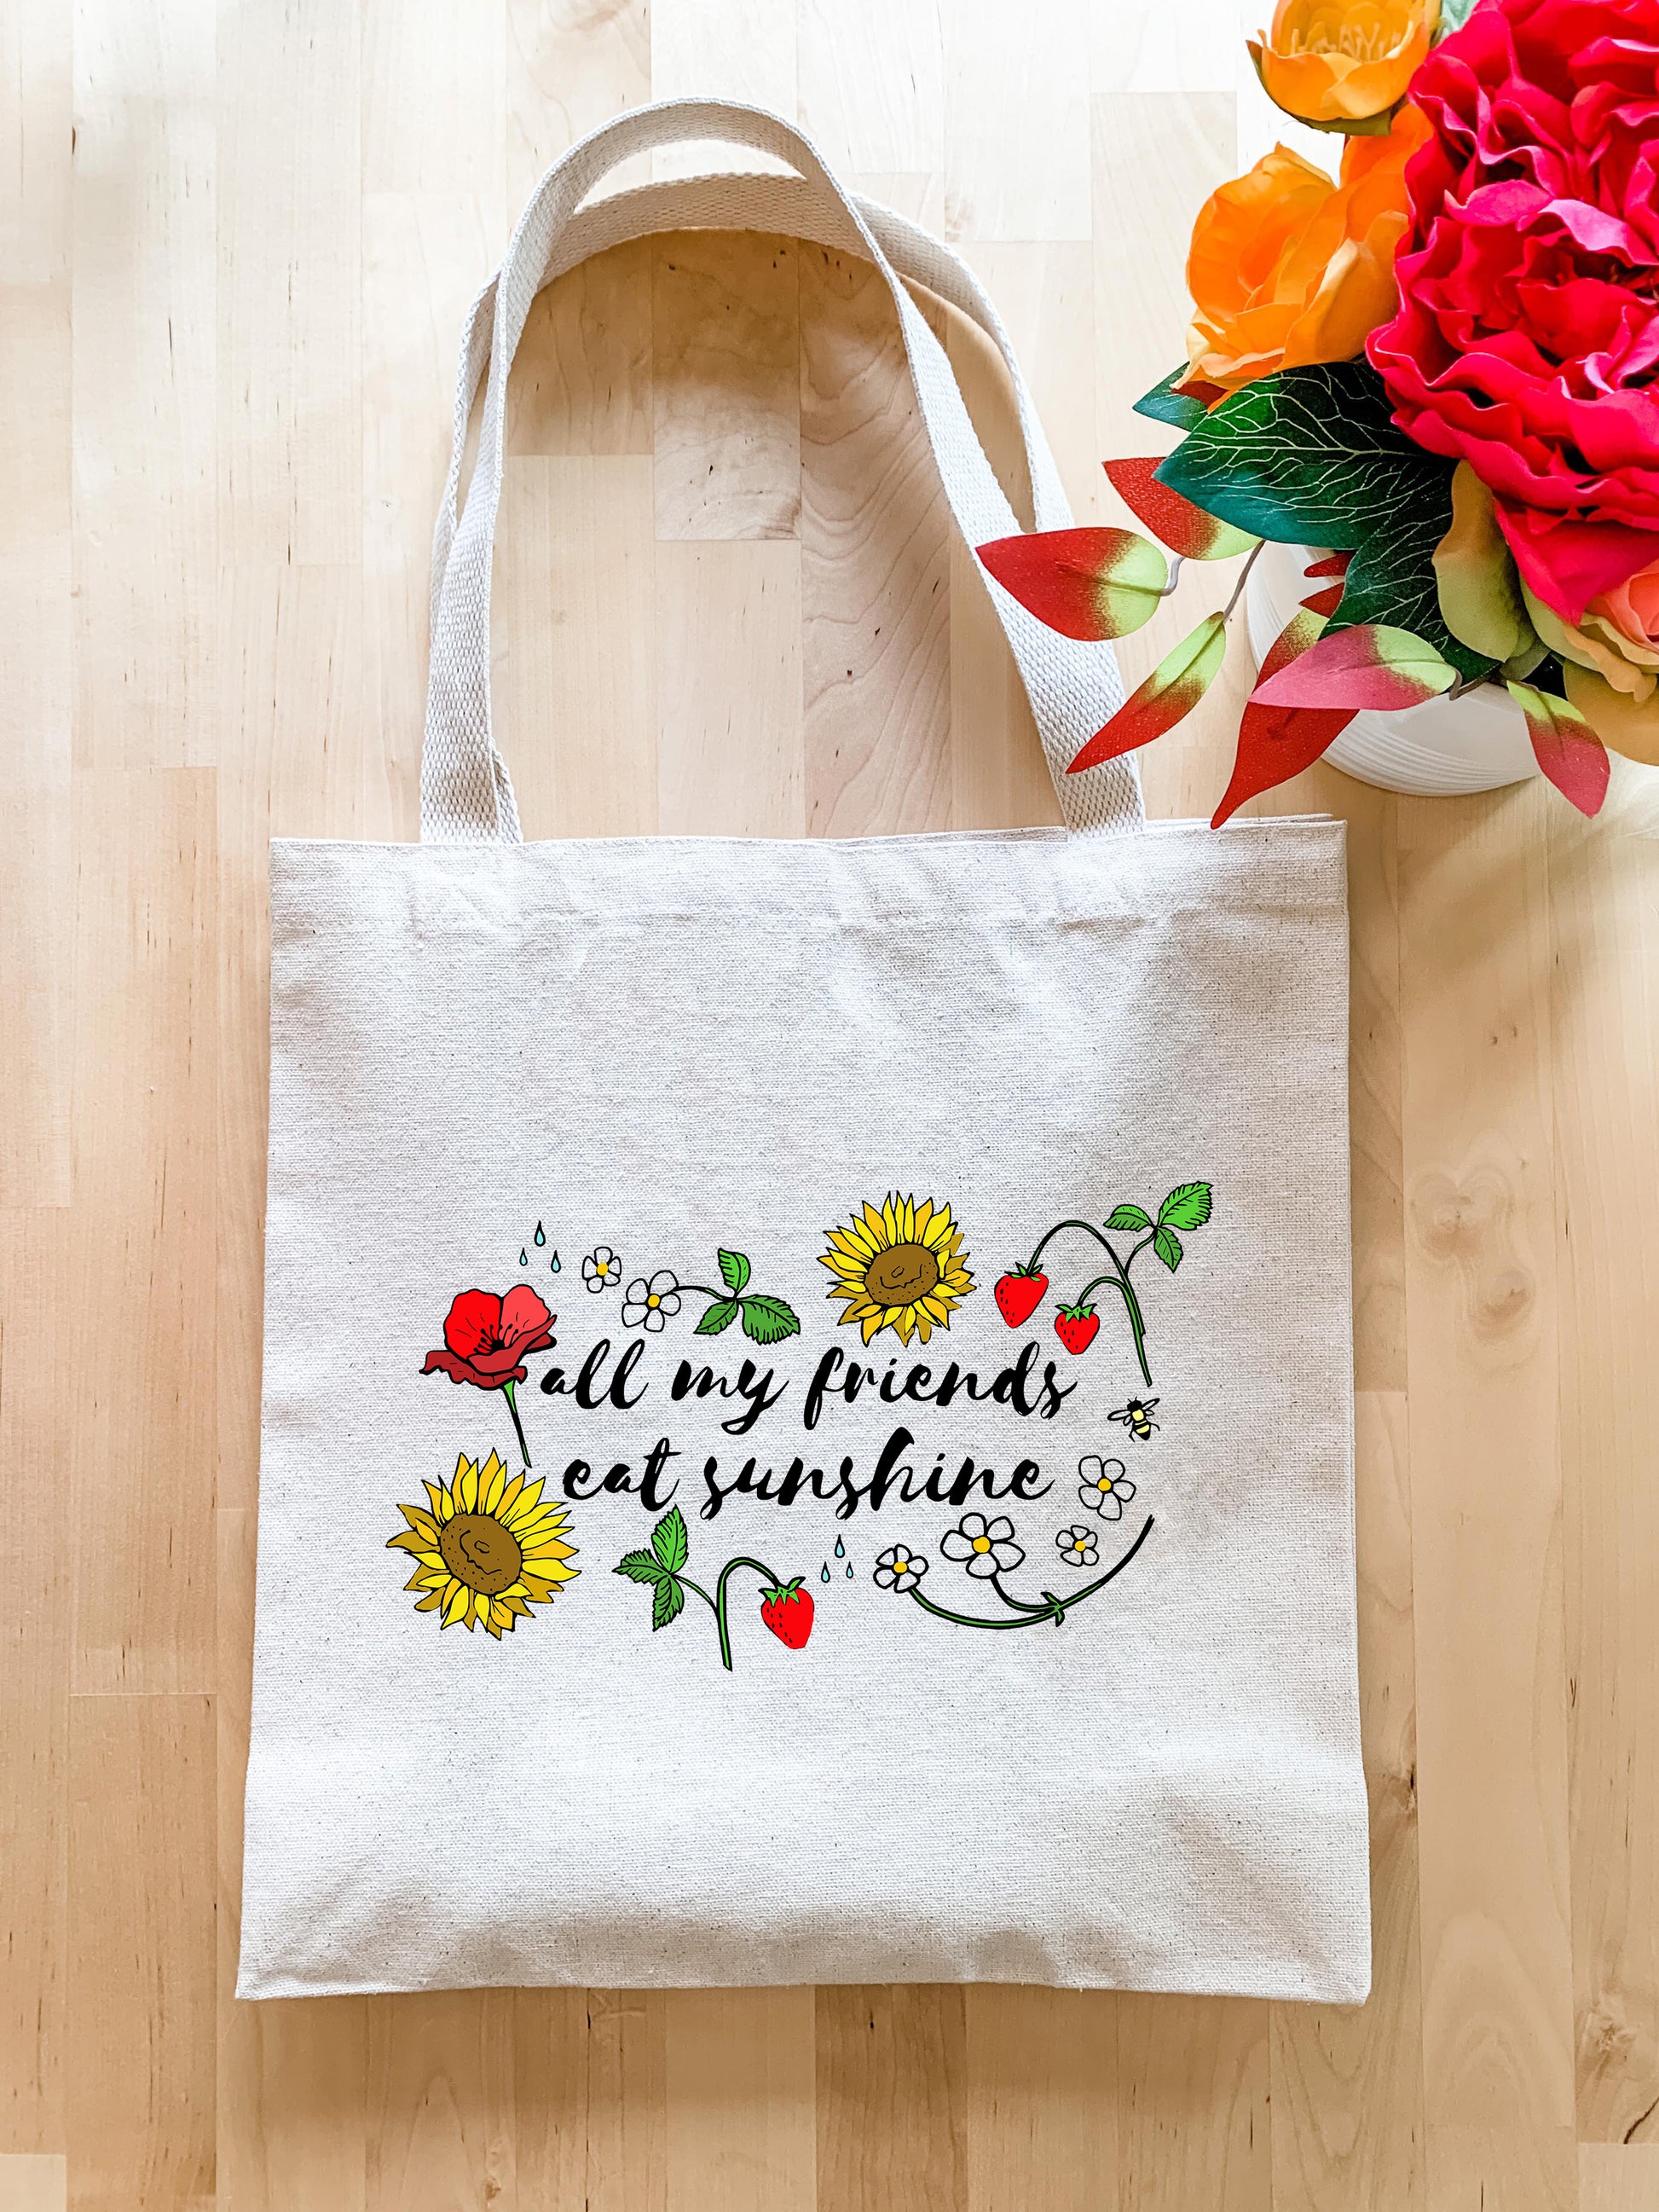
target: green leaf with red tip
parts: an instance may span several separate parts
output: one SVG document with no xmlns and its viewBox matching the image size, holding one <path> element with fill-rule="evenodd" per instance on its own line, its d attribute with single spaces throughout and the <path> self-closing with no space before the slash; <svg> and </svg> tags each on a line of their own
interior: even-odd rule
<svg viewBox="0 0 1659 2212">
<path fill-rule="evenodd" d="M 1353 557 L 1352 552 L 1339 551 L 1306 566 L 1304 571 L 1304 577 L 1310 580 L 1332 577 L 1340 578 L 1345 576 Z"/>
<path fill-rule="evenodd" d="M 1158 664 L 1153 672 L 1072 761 L 1067 773 L 1078 774 L 1149 743 L 1176 724 L 1197 704 L 1222 665 L 1226 648 L 1225 617 L 1218 611 L 1207 617 Z"/>
<path fill-rule="evenodd" d="M 1300 603 L 1302 607 L 1316 615 L 1328 618 L 1335 612 L 1344 594 L 1345 587 L 1340 581 L 1305 598 Z"/>
<path fill-rule="evenodd" d="M 1184 432 L 1203 418 L 1209 408 L 1224 396 L 1222 388 L 1194 378 L 1188 364 L 1183 362 L 1133 404 L 1133 410 L 1152 419 L 1168 422 Z"/>
<path fill-rule="evenodd" d="M 1117 528 L 1087 526 L 1054 532 L 1024 533 L 980 545 L 977 553 L 990 575 L 1038 619 L 1065 636 L 1088 642 L 1121 638 L 1142 626 L 1155 611 L 1168 580 L 1168 565 L 1159 550 L 1137 533 Z"/>
<path fill-rule="evenodd" d="M 1452 520 L 1432 555 L 1439 610 L 1449 632 L 1473 650 L 1503 663 L 1518 659 L 1538 641 L 1523 600 L 1514 559 L 1497 520 L 1493 494 L 1465 460 L 1457 462 L 1451 480 Z"/>
<path fill-rule="evenodd" d="M 1528 732 L 1541 773 L 1583 814 L 1593 817 L 1601 810 L 1607 788 L 1611 767 L 1602 741 L 1577 708 L 1568 701 L 1523 683 L 1510 679 L 1506 687 L 1525 716 Z"/>
<path fill-rule="evenodd" d="M 1391 625 L 1364 623 L 1324 635 L 1273 676 L 1259 680 L 1250 699 L 1264 705 L 1398 712 L 1413 707 L 1449 689 L 1457 680 L 1457 671 L 1419 636 Z"/>
<path fill-rule="evenodd" d="M 1232 776 L 1212 819 L 1212 827 L 1221 827 L 1245 801 L 1300 773 L 1317 760 L 1354 716 L 1352 708 L 1280 708 L 1250 702 L 1243 710 Z M 1326 629 L 1326 614 L 1304 606 L 1285 627 L 1262 661 L 1258 683 L 1267 681 L 1311 647 Z"/>
<path fill-rule="evenodd" d="M 1220 520 L 1154 477 L 1163 456 L 1110 459 L 1103 465 L 1109 479 L 1133 514 L 1172 552 L 1183 558 L 1206 561 L 1230 557 L 1247 551 L 1261 542 L 1256 537 Z"/>
</svg>

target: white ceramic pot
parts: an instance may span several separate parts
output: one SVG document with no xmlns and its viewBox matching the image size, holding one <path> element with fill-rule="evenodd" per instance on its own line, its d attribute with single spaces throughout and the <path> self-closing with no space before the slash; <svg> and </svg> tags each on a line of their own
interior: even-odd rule
<svg viewBox="0 0 1659 2212">
<path fill-rule="evenodd" d="M 1347 726 L 1323 756 L 1329 763 L 1372 785 L 1402 793 L 1437 795 L 1474 793 L 1510 784 L 1538 773 L 1522 713 L 1504 690 L 1485 684 L 1454 700 L 1437 698 L 1397 714 L 1361 711 Z M 1249 576 L 1245 599 L 1250 639 L 1258 665 L 1302 600 L 1329 580 L 1304 580 L 1305 568 L 1322 556 L 1315 550 L 1270 543 L 1263 547 Z"/>
</svg>

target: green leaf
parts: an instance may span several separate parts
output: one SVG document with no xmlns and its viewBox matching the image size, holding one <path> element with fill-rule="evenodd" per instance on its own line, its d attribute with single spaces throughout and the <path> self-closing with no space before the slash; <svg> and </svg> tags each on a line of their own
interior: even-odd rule
<svg viewBox="0 0 1659 2212">
<path fill-rule="evenodd" d="M 652 1553 L 640 1549 L 626 1554 L 612 1571 L 636 1583 L 658 1582 L 662 1578 L 665 1571 Z"/>
<path fill-rule="evenodd" d="M 1152 1225 L 1151 1216 L 1137 1205 L 1131 1202 L 1115 1206 L 1103 1224 L 1109 1229 L 1133 1232 Z"/>
<path fill-rule="evenodd" d="M 1236 526 L 1275 541 L 1322 546 L 1353 553 L 1331 630 L 1369 623 L 1411 631 L 1469 678 L 1486 674 L 1494 663 L 1454 638 L 1441 616 L 1433 556 L 1451 523 L 1453 461 L 1428 453 L 1395 427 L 1383 381 L 1366 362 L 1357 360 L 1290 369 L 1251 383 L 1206 415 L 1158 471 L 1159 480 Z"/>
<path fill-rule="evenodd" d="M 751 1270 L 748 1258 L 742 1254 L 721 1249 L 718 1254 L 719 1268 L 725 1285 L 734 1294 L 741 1292 L 750 1279 Z"/>
<path fill-rule="evenodd" d="M 1133 404 L 1133 410 L 1153 419 L 1170 423 L 1185 432 L 1205 418 L 1206 409 L 1201 400 L 1184 395 L 1174 388 L 1177 384 L 1191 380 L 1194 373 L 1188 364 L 1183 361 Z"/>
<path fill-rule="evenodd" d="M 1172 1229 L 1166 1225 L 1160 1225 L 1154 1233 L 1153 1248 L 1158 1257 L 1172 1273 L 1178 1267 L 1182 1257 L 1182 1248 L 1180 1240 Z"/>
<path fill-rule="evenodd" d="M 1199 1181 L 1182 1184 L 1171 1190 L 1160 1206 L 1158 1218 L 1160 1224 L 1189 1231 L 1205 1225 L 1211 1218 L 1212 1186 L 1207 1182 Z"/>
<path fill-rule="evenodd" d="M 1451 634 L 1478 653 L 1490 653 L 1504 664 L 1519 660 L 1539 643 L 1524 604 L 1514 560 L 1497 520 L 1494 495 L 1466 460 L 1456 462 L 1451 482 L 1452 520 L 1434 556 L 1438 605 Z"/>
<path fill-rule="evenodd" d="M 734 1299 L 718 1302 L 708 1306 L 696 1325 L 694 1333 L 700 1335 L 711 1335 L 721 1333 L 737 1316 L 739 1310 L 738 1302 Z"/>
<path fill-rule="evenodd" d="M 665 1575 L 658 1582 L 653 1598 L 652 1626 L 653 1632 L 668 1625 L 682 1612 L 685 1603 L 685 1593 L 680 1582 L 672 1575 Z"/>
<path fill-rule="evenodd" d="M 653 1529 L 651 1540 L 653 1552 L 663 1568 L 672 1574 L 684 1569 L 689 1556 L 689 1538 L 683 1516 L 678 1506 L 673 1506 Z"/>
<path fill-rule="evenodd" d="M 792 1308 L 782 1300 L 763 1295 L 750 1295 L 741 1301 L 743 1332 L 752 1340 L 763 1345 L 771 1345 L 800 1332 L 801 1323 Z"/>
</svg>

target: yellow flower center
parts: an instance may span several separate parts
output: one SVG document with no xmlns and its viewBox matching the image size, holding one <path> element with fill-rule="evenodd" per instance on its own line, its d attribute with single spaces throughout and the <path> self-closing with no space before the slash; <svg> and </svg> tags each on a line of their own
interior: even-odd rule
<svg viewBox="0 0 1659 2212">
<path fill-rule="evenodd" d="M 660 1297 L 656 1294 L 653 1293 L 648 1295 L 646 1303 L 648 1307 L 654 1310 L 660 1306 Z"/>
<path fill-rule="evenodd" d="M 977 1553 L 988 1553 L 992 1548 L 990 1540 L 984 1534 L 972 1540 L 972 1548 Z"/>
<path fill-rule="evenodd" d="M 893 1561 L 893 1569 L 896 1573 L 902 1573 L 908 1570 L 908 1554 L 901 1551 L 895 1553 Z"/>
<path fill-rule="evenodd" d="M 1110 1494 L 1114 1486 L 1114 1478 L 1103 1474 L 1098 1480 L 1096 1486 L 1102 1494 Z"/>
</svg>

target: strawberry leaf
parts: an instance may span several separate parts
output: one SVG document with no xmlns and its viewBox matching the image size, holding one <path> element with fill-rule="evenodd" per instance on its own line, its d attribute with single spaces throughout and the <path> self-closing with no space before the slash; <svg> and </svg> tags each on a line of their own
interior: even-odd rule
<svg viewBox="0 0 1659 2212">
<path fill-rule="evenodd" d="M 1152 1225 L 1151 1218 L 1139 1205 L 1130 1202 L 1118 1205 L 1106 1219 L 1105 1226 L 1109 1229 L 1128 1232 L 1137 1231 Z"/>
<path fill-rule="evenodd" d="M 1196 1181 L 1178 1186 L 1169 1193 L 1159 1209 L 1158 1224 L 1190 1232 L 1204 1225 L 1211 1219 L 1212 1187 L 1208 1182 Z"/>
<path fill-rule="evenodd" d="M 1172 1273 L 1179 1267 L 1182 1255 L 1182 1249 L 1180 1240 L 1172 1229 L 1166 1225 L 1161 1225 L 1154 1231 L 1153 1249 L 1158 1259 Z"/>
<path fill-rule="evenodd" d="M 1353 718 L 1354 708 L 1278 708 L 1251 702 L 1243 711 L 1232 777 L 1212 821 L 1219 828 L 1249 799 L 1290 779 L 1312 764 Z M 1297 612 L 1279 635 L 1261 663 L 1258 683 L 1270 679 L 1313 644 L 1326 629 L 1325 617 L 1310 609 Z"/>
<path fill-rule="evenodd" d="M 737 1318 L 739 1310 L 738 1302 L 733 1298 L 711 1304 L 706 1310 L 696 1326 L 694 1333 L 698 1335 L 711 1335 L 720 1333 Z"/>
<path fill-rule="evenodd" d="M 1067 773 L 1076 774 L 1147 744 L 1179 722 L 1197 704 L 1222 665 L 1226 647 L 1225 617 L 1218 611 L 1207 617 L 1163 659 L 1133 694 L 1073 759 Z"/>
<path fill-rule="evenodd" d="M 1063 635 L 1086 642 L 1121 638 L 1141 627 L 1156 610 L 1168 579 L 1168 566 L 1161 551 L 1137 533 L 1116 528 L 1087 526 L 1048 532 L 1023 533 L 981 545 L 977 553 L 989 574 L 1030 613 Z"/>
<path fill-rule="evenodd" d="M 792 1308 L 780 1298 L 751 1293 L 740 1302 L 744 1334 L 762 1346 L 775 1343 L 800 1332 L 801 1323 Z"/>
<path fill-rule="evenodd" d="M 1421 638 L 1389 624 L 1365 624 L 1325 633 L 1276 673 L 1260 680 L 1250 699 L 1267 706 L 1401 711 L 1448 690 L 1457 681 L 1457 671 Z"/>
<path fill-rule="evenodd" d="M 652 1626 L 653 1632 L 668 1625 L 682 1612 L 685 1603 L 684 1589 L 678 1579 L 672 1575 L 665 1575 L 657 1583 L 653 1596 Z"/>
<path fill-rule="evenodd" d="M 1585 816 L 1595 816 L 1603 805 L 1611 769 L 1604 745 L 1580 711 L 1567 699 L 1559 698 L 1524 683 L 1510 680 L 1506 687 L 1525 715 L 1528 734 L 1541 773 Z"/>
<path fill-rule="evenodd" d="M 689 1556 L 689 1539 L 684 1518 L 679 1508 L 674 1505 L 652 1531 L 651 1541 L 653 1553 L 665 1571 L 672 1574 L 684 1569 Z"/>
<path fill-rule="evenodd" d="M 721 1248 L 717 1254 L 718 1265 L 724 1285 L 734 1295 L 744 1290 L 750 1276 L 750 1264 L 746 1255 Z"/>
<path fill-rule="evenodd" d="M 666 1571 L 652 1554 L 641 1549 L 626 1553 L 612 1571 L 636 1583 L 656 1583 L 661 1580 Z"/>
<path fill-rule="evenodd" d="M 1109 479 L 1131 510 L 1172 553 L 1193 560 L 1216 560 L 1246 552 L 1261 541 L 1210 514 L 1160 482 L 1152 473 L 1161 464 L 1158 457 L 1111 459 L 1103 464 Z"/>
</svg>

